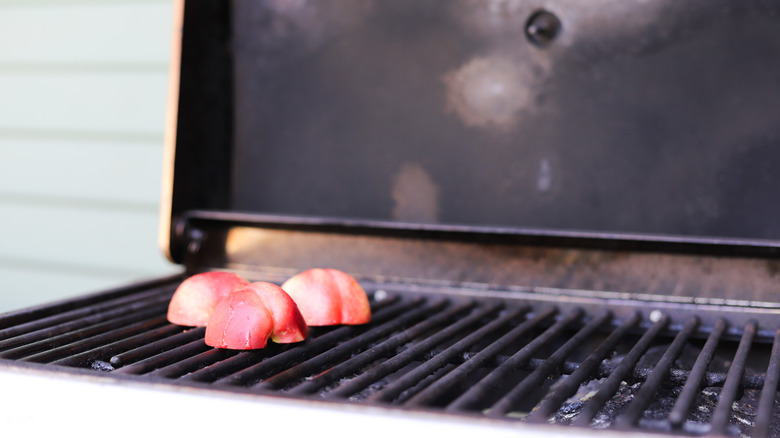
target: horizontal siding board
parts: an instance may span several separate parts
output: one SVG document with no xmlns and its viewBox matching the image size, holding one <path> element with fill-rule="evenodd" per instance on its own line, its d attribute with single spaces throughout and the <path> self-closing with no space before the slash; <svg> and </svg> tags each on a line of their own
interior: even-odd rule
<svg viewBox="0 0 780 438">
<path fill-rule="evenodd" d="M 31 8 L 49 8 L 53 6 L 57 7 L 68 6 L 99 6 L 109 4 L 104 0 L 3 0 L 0 4 L 0 10 L 20 8 L 26 9 Z M 134 5 L 149 4 L 170 3 L 170 0 L 112 0 L 110 4 L 122 5 Z"/>
<path fill-rule="evenodd" d="M 27 198 L 31 202 L 42 202 L 46 200 L 54 204 L 61 204 L 58 198 L 67 202 L 82 202 L 90 205 L 103 203 L 113 205 L 125 203 L 131 206 L 156 211 L 160 199 L 163 153 L 162 136 L 155 142 L 123 142 L 4 138 L 0 131 L 0 200 Z"/>
<path fill-rule="evenodd" d="M 0 0 L 0 189 L 0 313 L 181 271 L 181 267 L 168 263 L 157 245 L 158 211 L 161 182 L 162 149 L 171 43 L 173 3 L 167 0 Z"/>
<path fill-rule="evenodd" d="M 58 206 L 4 202 L 0 203 L 0 260 L 5 260 L 5 265 L 73 266 L 72 270 L 95 272 L 102 270 L 140 276 L 169 271 L 176 266 L 167 261 L 157 244 L 158 216 L 156 212 L 145 210 L 136 211 L 125 209 L 86 209 L 78 207 Z"/>
<path fill-rule="evenodd" d="M 11 2 L 4 0 L 0 5 L 0 41 L 7 42 L 0 45 L 0 64 L 54 64 L 136 63 L 166 66 L 169 61 L 173 1 L 143 2 L 41 2 L 37 1 Z"/>
<path fill-rule="evenodd" d="M 162 134 L 164 130 L 165 111 L 167 91 L 167 75 L 163 73 L 122 73 L 34 74 L 11 73 L 0 71 L 0 130 L 25 131 L 44 130 L 110 133 L 117 135 L 128 133 Z"/>
</svg>

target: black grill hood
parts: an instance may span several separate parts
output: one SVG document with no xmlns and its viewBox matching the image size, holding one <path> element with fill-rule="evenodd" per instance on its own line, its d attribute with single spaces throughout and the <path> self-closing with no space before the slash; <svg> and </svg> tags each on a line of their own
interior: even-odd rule
<svg viewBox="0 0 780 438">
<path fill-rule="evenodd" d="M 322 221 L 360 233 L 370 230 L 393 234 L 409 229 L 551 239 L 556 244 L 561 237 L 589 244 L 618 241 L 705 245 L 696 251 L 742 248 L 754 253 L 775 254 L 780 238 L 780 203 L 776 202 L 780 159 L 778 117 L 780 42 L 776 37 L 779 17 L 776 2 L 690 1 L 625 2 L 515 1 L 391 1 L 298 2 L 237 0 L 229 2 L 186 1 L 180 44 L 181 52 L 171 133 L 162 243 L 173 260 L 183 264 L 189 243 L 188 218 L 199 211 L 229 226 L 250 216 L 249 222 L 320 227 Z"/>
</svg>

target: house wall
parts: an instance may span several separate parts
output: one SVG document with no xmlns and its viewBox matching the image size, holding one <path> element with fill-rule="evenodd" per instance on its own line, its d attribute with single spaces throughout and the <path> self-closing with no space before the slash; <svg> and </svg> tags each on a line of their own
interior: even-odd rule
<svg viewBox="0 0 780 438">
<path fill-rule="evenodd" d="M 3 0 L 0 4 L 0 313 L 180 271 L 179 267 L 167 261 L 157 243 L 165 115 L 173 2 L 162 0 L 111 1 L 85 0 Z"/>
</svg>

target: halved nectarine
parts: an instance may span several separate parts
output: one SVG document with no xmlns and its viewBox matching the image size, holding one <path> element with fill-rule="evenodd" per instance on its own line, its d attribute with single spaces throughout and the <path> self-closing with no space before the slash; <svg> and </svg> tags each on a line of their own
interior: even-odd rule
<svg viewBox="0 0 780 438">
<path fill-rule="evenodd" d="M 211 347 L 246 350 L 265 347 L 269 339 L 278 343 L 290 343 L 302 341 L 308 336 L 308 327 L 292 298 L 278 286 L 268 282 L 257 282 L 249 284 L 246 288 L 231 293 L 217 305 L 206 327 L 205 343 Z"/>
<path fill-rule="evenodd" d="M 345 324 L 349 325 L 364 324 L 371 321 L 371 311 L 369 301 L 365 291 L 355 278 L 340 270 L 315 268 L 300 273 L 292 277 L 282 284 L 282 288 L 296 303 L 306 322 L 309 326 L 321 326 Z"/>
<path fill-rule="evenodd" d="M 262 299 L 266 306 L 271 312 L 274 325 L 274 329 L 271 336 L 271 340 L 278 343 L 290 343 L 302 341 L 308 336 L 308 327 L 299 309 L 293 299 L 281 288 L 274 284 L 266 282 L 254 282 L 245 287 L 254 291 Z"/>
<path fill-rule="evenodd" d="M 272 315 L 262 299 L 252 290 L 243 289 L 232 293 L 217 304 L 206 327 L 205 336 L 205 343 L 212 347 L 244 350 L 249 349 L 256 349 L 265 347 L 273 331 L 274 324 Z"/>
<path fill-rule="evenodd" d="M 233 273 L 223 272 L 207 272 L 194 275 L 183 281 L 178 287 L 170 301 L 167 316 L 170 323 L 188 326 L 205 326 L 215 307 L 218 303 L 232 292 L 248 285 L 248 281 Z"/>
</svg>

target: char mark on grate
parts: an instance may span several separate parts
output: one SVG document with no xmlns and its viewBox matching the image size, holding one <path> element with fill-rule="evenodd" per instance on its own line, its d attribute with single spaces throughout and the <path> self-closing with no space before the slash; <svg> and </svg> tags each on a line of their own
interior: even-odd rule
<svg viewBox="0 0 780 438">
<path fill-rule="evenodd" d="M 365 326 L 312 327 L 310 339 L 297 344 L 271 344 L 262 350 L 234 351 L 209 348 L 203 341 L 204 328 L 176 327 L 165 320 L 165 312 L 175 284 L 144 290 L 98 296 L 74 306 L 0 318 L 0 361 L 7 363 L 32 363 L 39 367 L 79 368 L 137 379 L 268 395 L 433 411 L 454 415 L 486 417 L 498 421 L 563 424 L 574 427 L 607 428 L 688 435 L 778 436 L 778 414 L 774 407 L 780 369 L 780 330 L 773 339 L 761 338 L 756 321 L 732 328 L 724 317 L 707 327 L 695 314 L 682 321 L 672 321 L 667 314 L 648 322 L 637 312 L 618 319 L 608 306 L 597 312 L 547 303 L 469 295 L 425 294 L 396 289 L 370 293 L 374 320 Z M 728 331 L 739 333 L 740 339 L 725 336 Z"/>
</svg>

